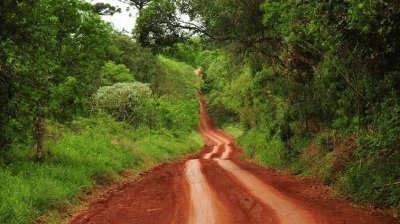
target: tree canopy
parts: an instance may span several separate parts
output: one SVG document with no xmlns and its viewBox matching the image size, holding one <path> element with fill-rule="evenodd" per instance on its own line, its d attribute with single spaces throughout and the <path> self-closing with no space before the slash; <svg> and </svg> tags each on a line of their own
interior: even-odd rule
<svg viewBox="0 0 400 224">
<path fill-rule="evenodd" d="M 398 1 L 389 0 L 377 1 L 360 0 L 354 1 L 294 1 L 260 0 L 238 1 L 229 0 L 215 1 L 189 0 L 185 1 L 155 0 L 146 8 L 135 29 L 137 41 L 159 53 L 161 47 L 171 55 L 186 61 L 194 50 L 188 40 L 194 35 L 202 39 L 201 49 L 197 54 L 196 64 L 202 67 L 205 79 L 203 88 L 210 100 L 208 110 L 218 122 L 240 122 L 245 129 L 241 143 L 255 151 L 249 151 L 249 156 L 257 157 L 266 163 L 279 166 L 290 164 L 316 163 L 307 159 L 308 147 L 323 147 L 321 158 L 328 160 L 334 158 L 332 165 L 343 158 L 344 164 L 325 168 L 324 179 L 337 183 L 343 192 L 357 194 L 359 199 L 366 200 L 372 197 L 375 203 L 396 206 L 399 196 L 391 183 L 398 183 L 400 170 L 392 170 L 400 159 L 398 134 L 394 134 L 398 129 L 399 85 L 400 6 Z M 350 151 L 350 157 L 345 159 L 338 155 L 344 150 L 330 144 L 354 140 L 358 146 L 345 148 Z M 379 193 L 372 186 L 392 186 Z M 190 22 L 181 21 L 181 14 L 190 17 Z M 342 176 L 334 173 L 342 171 Z M 319 166 L 310 169 L 320 170 Z"/>
</svg>

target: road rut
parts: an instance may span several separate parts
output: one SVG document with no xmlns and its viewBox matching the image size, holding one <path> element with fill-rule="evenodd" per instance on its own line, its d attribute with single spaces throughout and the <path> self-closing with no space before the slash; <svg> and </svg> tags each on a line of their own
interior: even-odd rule
<svg viewBox="0 0 400 224">
<path fill-rule="evenodd" d="M 354 207 L 346 200 L 334 196 L 332 192 L 316 180 L 311 178 L 299 178 L 280 172 L 269 170 L 248 162 L 241 160 L 242 151 L 235 143 L 235 139 L 216 128 L 212 120 L 207 114 L 205 108 L 206 100 L 201 95 L 200 100 L 200 118 L 199 131 L 203 136 L 205 144 L 199 153 L 183 160 L 172 163 L 163 164 L 144 174 L 139 178 L 115 188 L 95 199 L 87 204 L 87 209 L 79 212 L 70 222 L 74 224 L 89 223 L 158 223 L 218 224 L 241 223 L 279 223 L 283 224 L 344 223 L 398 223 L 399 220 L 366 207 Z"/>
</svg>

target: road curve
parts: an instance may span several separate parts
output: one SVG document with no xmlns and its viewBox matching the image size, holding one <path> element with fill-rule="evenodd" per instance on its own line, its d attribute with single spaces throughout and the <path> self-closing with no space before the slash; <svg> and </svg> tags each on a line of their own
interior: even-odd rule
<svg viewBox="0 0 400 224">
<path fill-rule="evenodd" d="M 287 224 L 362 223 L 400 223 L 398 219 L 386 214 L 364 207 L 355 207 L 345 200 L 334 196 L 332 192 L 316 180 L 309 178 L 300 179 L 287 174 L 268 170 L 240 159 L 242 150 L 235 145 L 235 139 L 216 128 L 211 118 L 207 115 L 205 107 L 206 99 L 200 94 L 200 118 L 199 131 L 203 137 L 205 145 L 198 154 L 191 156 L 185 160 L 160 165 L 123 185 L 117 186 L 87 203 L 87 209 L 78 212 L 69 222 L 74 224 L 89 223 L 144 223 L 165 224 L 170 223 L 195 224 L 266 223 Z"/>
</svg>

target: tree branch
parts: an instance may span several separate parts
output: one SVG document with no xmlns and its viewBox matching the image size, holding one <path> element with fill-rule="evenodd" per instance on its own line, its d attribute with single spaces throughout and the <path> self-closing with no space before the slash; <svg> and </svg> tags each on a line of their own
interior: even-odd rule
<svg viewBox="0 0 400 224">
<path fill-rule="evenodd" d="M 400 181 L 398 182 L 390 183 L 385 185 L 379 186 L 374 187 L 373 189 L 381 189 L 387 187 L 393 186 L 396 185 L 400 185 Z"/>
</svg>

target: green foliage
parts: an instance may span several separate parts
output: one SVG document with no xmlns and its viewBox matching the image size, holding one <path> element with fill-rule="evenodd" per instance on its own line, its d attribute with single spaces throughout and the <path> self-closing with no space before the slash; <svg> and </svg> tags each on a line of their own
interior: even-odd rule
<svg viewBox="0 0 400 224">
<path fill-rule="evenodd" d="M 92 181 L 118 172 L 129 167 L 144 169 L 154 163 L 176 158 L 182 154 L 191 152 L 200 146 L 199 136 L 193 133 L 198 121 L 198 107 L 197 94 L 200 84 L 192 66 L 161 56 L 154 56 L 150 49 L 141 46 L 131 38 L 117 33 L 94 12 L 91 5 L 80 0 L 46 0 L 18 1 L 5 0 L 0 3 L 0 118 L 0 223 L 29 223 L 37 216 L 49 210 L 58 208 L 81 193 L 83 189 L 92 187 Z M 190 64 L 195 62 L 199 44 L 179 45 L 174 55 L 179 55 Z M 154 6 L 144 7 L 150 3 L 146 0 L 132 1 L 141 11 L 141 15 L 151 14 Z M 96 5 L 97 13 L 112 13 L 113 8 L 106 5 Z M 171 36 L 156 44 L 162 45 L 172 43 L 177 37 Z M 171 5 L 166 1 L 157 1 L 170 8 L 169 13 L 174 14 L 175 5 Z M 37 154 L 33 152 L 32 143 L 36 144 Z M 109 113 L 110 117 L 106 117 L 103 112 Z"/>
<path fill-rule="evenodd" d="M 116 13 L 121 13 L 121 8 L 113 6 L 107 3 L 104 3 L 100 2 L 93 5 L 93 11 L 101 15 L 114 15 Z"/>
<path fill-rule="evenodd" d="M 221 126 L 221 121 L 228 122 L 233 121 L 235 116 L 234 112 L 227 107 L 222 104 L 228 100 L 225 100 L 226 92 L 224 88 L 227 85 L 230 72 L 234 72 L 234 68 L 231 67 L 231 62 L 229 57 L 222 52 L 218 51 L 203 51 L 199 56 L 198 61 L 204 75 L 204 85 L 202 90 L 208 94 L 208 111 L 211 117 Z"/>
<path fill-rule="evenodd" d="M 226 124 L 222 129 L 228 134 L 236 138 L 240 137 L 243 133 L 243 129 L 240 125 L 234 124 Z"/>
<path fill-rule="evenodd" d="M 178 62 L 168 58 L 159 55 L 158 59 L 160 63 L 160 69 L 159 73 L 156 78 L 152 84 L 153 88 L 155 89 L 155 93 L 169 100 L 175 100 L 180 98 L 185 99 L 196 99 L 198 95 L 196 95 L 199 90 L 199 78 L 195 75 L 193 67 L 182 62 Z"/>
<path fill-rule="evenodd" d="M 116 83 L 123 82 L 133 82 L 134 80 L 133 75 L 130 71 L 126 66 L 122 64 L 118 64 L 118 65 L 111 61 L 108 61 L 103 67 L 101 73 L 101 85 L 104 86 L 108 86 Z"/>
<path fill-rule="evenodd" d="M 84 108 L 87 103 L 87 99 L 81 97 L 84 93 L 84 84 L 80 82 L 74 77 L 68 76 L 65 80 L 52 90 L 52 94 L 50 104 L 49 102 L 49 107 L 52 115 L 59 120 L 66 121 L 71 119 L 78 114 L 84 114 Z"/>
<path fill-rule="evenodd" d="M 324 134 L 317 135 L 315 138 L 315 143 L 319 146 L 324 150 L 327 152 L 330 152 L 334 150 L 333 137 L 330 133 L 322 133 Z"/>
<path fill-rule="evenodd" d="M 382 103 L 382 113 L 376 115 L 375 119 L 370 131 L 362 134 L 358 140 L 359 148 L 354 152 L 355 160 L 341 178 L 338 184 L 342 192 L 349 194 L 354 194 L 358 200 L 365 201 L 372 201 L 381 205 L 388 205 L 400 209 L 400 204 L 398 203 L 400 199 L 398 182 L 400 178 L 400 170 L 397 165 L 400 158 L 398 147 L 400 143 L 399 133 L 400 117 L 400 105 L 397 98 L 389 98 Z"/>
<path fill-rule="evenodd" d="M 153 92 L 157 95 L 172 98 L 181 98 L 181 97 L 193 99 L 196 97 L 195 94 L 199 87 L 198 80 L 194 73 L 194 68 L 186 63 L 181 62 L 161 56 L 155 57 L 149 49 L 141 47 L 130 38 L 129 37 L 117 34 L 118 35 L 114 35 L 114 42 L 117 48 L 111 55 L 114 61 L 125 65 L 134 75 L 135 80 L 146 83 L 150 83 Z M 175 56 L 181 53 L 176 53 Z"/>
<path fill-rule="evenodd" d="M 277 135 L 271 136 L 271 133 L 268 132 L 268 130 L 256 129 L 252 129 L 239 136 L 238 143 L 247 149 L 248 149 L 245 153 L 245 157 L 249 159 L 253 159 L 271 167 L 282 167 L 286 164 L 285 157 L 285 145 Z"/>
<path fill-rule="evenodd" d="M 99 71 L 106 58 L 107 47 L 111 41 L 111 27 L 103 22 L 99 16 L 93 13 L 90 4 L 77 0 L 36 0 L 26 2 L 2 1 L 1 21 L 2 27 L 0 37 L 1 54 L 0 69 L 7 79 L 2 79 L 1 86 L 8 96 L 2 104 L 2 112 L 6 115 L 1 117 L 1 124 L 5 132 L 1 136 L 2 142 L 13 143 L 29 140 L 33 124 L 40 117 L 52 117 L 63 122 L 72 120 L 75 116 L 84 114 L 87 110 L 86 103 L 88 98 L 98 87 L 96 80 Z"/>
<path fill-rule="evenodd" d="M 137 127 L 142 124 L 146 124 L 146 120 L 148 113 L 146 110 L 147 105 L 152 93 L 150 88 L 148 84 L 139 83 L 137 82 L 132 83 L 117 83 L 111 86 L 100 87 L 94 97 L 94 102 L 97 107 L 104 110 L 114 117 L 119 120 L 124 121 Z"/>
<path fill-rule="evenodd" d="M 179 20 L 177 14 L 178 10 L 175 1 L 167 0 L 154 0 L 145 8 L 140 11 L 140 15 L 136 22 L 136 25 L 134 31 L 135 37 L 142 46 L 151 48 L 154 52 L 158 53 L 165 47 L 172 46 L 177 43 L 185 39 L 185 32 L 182 32 L 179 25 Z"/>
<path fill-rule="evenodd" d="M 175 136 L 189 133 L 196 128 L 198 121 L 198 105 L 196 91 L 198 91 L 198 79 L 194 73 L 194 68 L 184 63 L 175 61 L 159 55 L 158 62 L 162 71 L 155 76 L 156 83 L 145 84 L 140 82 L 126 83 L 117 83 L 111 86 L 101 87 L 94 96 L 94 103 L 96 107 L 105 111 L 118 120 L 125 121 L 136 127 L 144 125 L 156 130 L 165 129 L 172 130 Z M 153 95 L 150 87 L 151 85 L 157 95 Z M 115 74 L 121 74 L 118 70 Z"/>
<path fill-rule="evenodd" d="M 163 49 L 163 54 L 167 56 L 171 57 L 177 60 L 177 61 L 184 62 L 189 65 L 193 67 L 199 67 L 198 62 L 199 64 L 198 58 L 200 54 L 202 51 L 202 46 L 201 44 L 202 40 L 198 37 L 193 37 L 184 42 L 180 42 L 171 47 L 167 47 Z"/>
<path fill-rule="evenodd" d="M 146 93 L 134 90 L 131 85 L 127 87 L 122 87 L 118 83 L 118 86 L 111 86 L 113 88 L 101 87 L 95 97 L 96 106 L 105 111 L 117 119 L 127 122 L 135 127 L 142 126 L 147 126 L 154 130 L 170 130 L 176 136 L 184 135 L 196 129 L 198 121 L 198 104 L 197 100 L 178 100 L 172 103 L 168 100 L 161 98 L 157 98 L 147 95 L 148 86 L 145 87 Z M 140 98 L 136 96 L 141 95 Z"/>
<path fill-rule="evenodd" d="M 150 49 L 142 47 L 137 43 L 130 37 L 117 33 L 113 35 L 113 43 L 115 47 L 112 52 L 110 49 L 110 58 L 114 61 L 119 64 L 123 64 L 131 71 L 134 76 L 134 79 L 140 82 L 148 83 L 153 82 L 156 76 L 160 70 L 160 66 L 156 56 L 152 54 Z"/>
<path fill-rule="evenodd" d="M 201 22 L 201 30 L 208 44 L 198 56 L 198 65 L 203 69 L 205 80 L 204 90 L 209 100 L 208 110 L 218 123 L 241 123 L 245 131 L 239 140 L 249 150 L 246 155 L 273 166 L 287 165 L 298 174 L 314 174 L 319 176 L 327 183 L 338 181 L 329 172 L 336 172 L 332 163 L 341 158 L 336 144 L 337 136 L 358 136 L 358 148 L 349 152 L 348 158 L 343 162 L 338 182 L 342 191 L 355 195 L 360 199 L 373 202 L 380 205 L 398 207 L 398 184 L 400 171 L 394 168 L 400 159 L 398 155 L 398 108 L 400 96 L 399 56 L 400 30 L 399 26 L 400 8 L 397 1 L 370 1 L 366 0 L 346 1 L 279 1 L 275 0 L 230 2 L 226 1 L 203 1 L 191 0 L 184 4 L 187 13 Z M 321 149 L 317 155 L 309 156 L 310 143 Z M 377 186 L 387 186 L 382 189 Z"/>
<path fill-rule="evenodd" d="M 126 168 L 138 170 L 146 169 L 155 163 L 175 159 L 183 154 L 192 152 L 200 147 L 198 135 L 194 134 L 182 136 L 178 139 L 173 137 L 172 133 L 165 130 L 161 132 L 152 131 L 147 128 L 135 129 L 125 123 L 117 122 L 108 117 L 103 116 L 98 118 L 84 119 L 77 119 L 70 127 L 51 122 L 48 128 L 49 141 L 46 145 L 52 153 L 43 164 L 38 164 L 26 158 L 31 154 L 30 149 L 23 146 L 8 153 L 0 162 L 0 223 L 30 223 L 36 217 L 46 211 L 62 206 L 68 200 L 73 202 L 78 194 L 83 194 L 82 190 L 93 187 L 93 180 L 112 175 Z"/>
<path fill-rule="evenodd" d="M 162 99 L 153 99 L 150 107 L 152 111 L 149 116 L 150 121 L 150 125 L 153 129 L 160 130 L 165 129 L 172 130 L 175 136 L 178 136 L 182 134 L 186 134 L 196 129 L 199 120 L 198 113 L 198 101 L 193 99 L 194 100 L 178 100 L 173 103 L 169 100 L 161 98 Z"/>
</svg>

